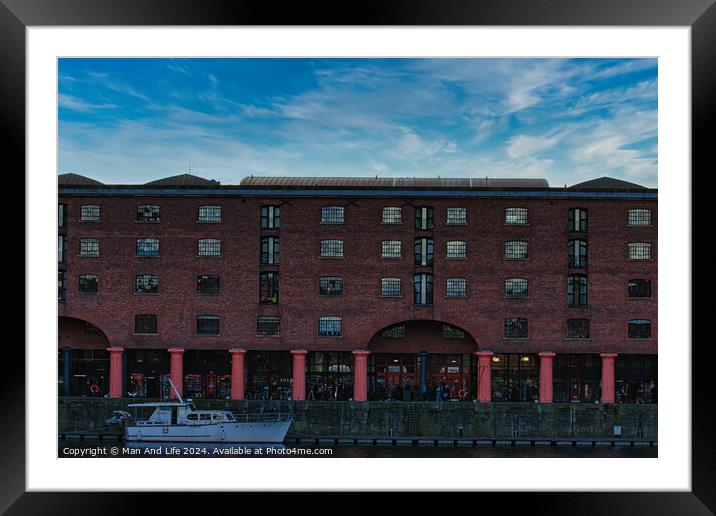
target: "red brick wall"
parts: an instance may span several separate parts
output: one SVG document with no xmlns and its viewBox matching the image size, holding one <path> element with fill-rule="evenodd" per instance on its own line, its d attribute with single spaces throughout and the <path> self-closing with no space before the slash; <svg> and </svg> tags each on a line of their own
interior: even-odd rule
<svg viewBox="0 0 716 516">
<path fill-rule="evenodd" d="M 112 344 L 132 348 L 183 347 L 189 349 L 222 349 L 239 346 L 249 349 L 351 350 L 364 347 L 381 328 L 403 321 L 418 319 L 445 321 L 469 331 L 480 349 L 498 352 L 584 352 L 657 353 L 657 201 L 621 200 L 508 199 L 493 198 L 413 200 L 413 206 L 432 206 L 435 214 L 434 307 L 413 306 L 413 241 L 416 236 L 413 207 L 403 206 L 402 225 L 381 225 L 382 207 L 404 205 L 406 199 L 249 198 L 153 197 L 66 197 L 60 200 L 68 205 L 67 301 L 59 313 L 91 321 L 105 332 Z M 588 208 L 589 308 L 566 307 L 568 208 Z M 259 306 L 260 205 L 282 203 L 280 231 L 280 305 Z M 221 316 L 221 337 L 195 336 L 195 317 L 201 313 Z M 529 339 L 503 339 L 503 318 L 520 316 L 529 319 Z M 318 278 L 327 274 L 344 277 L 344 295 L 338 298 L 318 296 Z M 133 336 L 134 314 L 157 313 L 159 334 L 155 336 Z M 522 238 L 529 242 L 528 261 L 503 261 L 503 241 Z M 627 340 L 627 321 L 633 317 L 652 320 L 652 339 L 645 341 Z M 651 278 L 653 300 L 627 300 L 627 281 L 632 278 Z M 257 315 L 281 315 L 281 337 L 256 337 Z M 565 340 L 566 318 L 590 318 L 590 340 Z M 158 295 L 133 294 L 134 276 L 145 273 L 158 274 L 161 287 Z M 221 296 L 196 296 L 196 276 L 203 274 L 221 275 Z M 528 299 L 504 299 L 504 280 L 508 277 L 526 277 L 529 281 Z M 343 336 L 339 338 L 318 337 L 318 316 L 342 316 Z M 345 259 L 319 258 L 320 239 L 343 238 Z M 628 262 L 627 243 L 631 241 L 652 242 L 652 261 Z M 652 228 L 627 227 L 627 209 L 640 207 L 652 209 Z M 403 298 L 379 298 L 380 277 L 402 277 Z M 445 279 L 452 276 L 467 278 L 468 299 L 445 298 Z M 136 238 L 160 238 L 160 258 L 135 257 Z M 529 211 L 529 226 L 504 226 L 504 208 L 525 206 Z M 199 204 L 220 204 L 223 208 L 221 224 L 197 223 Z M 137 204 L 160 204 L 161 223 L 135 223 Z M 321 206 L 345 205 L 345 225 L 320 224 Z M 197 239 L 221 238 L 222 257 L 197 257 Z M 445 260 L 448 239 L 467 239 L 467 260 Z M 402 240 L 402 259 L 380 259 L 382 239 Z M 79 274 L 98 274 L 100 294 L 78 294 Z M 79 256 L 79 237 L 100 238 L 100 258 Z M 445 226 L 447 207 L 467 207 L 467 226 Z M 80 205 L 95 203 L 102 206 L 101 222 L 79 222 Z"/>
</svg>

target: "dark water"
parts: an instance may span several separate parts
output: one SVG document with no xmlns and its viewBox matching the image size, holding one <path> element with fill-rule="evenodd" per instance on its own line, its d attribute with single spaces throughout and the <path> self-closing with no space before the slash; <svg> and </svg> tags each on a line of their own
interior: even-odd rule
<svg viewBox="0 0 716 516">
<path fill-rule="evenodd" d="M 509 447 L 504 446 L 484 447 L 402 446 L 339 446 L 200 444 L 135 443 L 129 444 L 122 442 L 93 442 L 70 440 L 58 440 L 58 457 L 102 458 L 113 457 L 120 458 L 147 457 L 250 458 L 290 457 L 311 458 L 517 458 L 535 457 L 540 458 L 656 458 L 659 450 L 655 447 Z"/>
</svg>

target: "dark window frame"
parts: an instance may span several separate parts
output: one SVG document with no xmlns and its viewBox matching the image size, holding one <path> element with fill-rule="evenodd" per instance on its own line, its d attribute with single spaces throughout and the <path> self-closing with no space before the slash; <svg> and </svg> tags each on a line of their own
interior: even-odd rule
<svg viewBox="0 0 716 516">
<path fill-rule="evenodd" d="M 503 335 L 505 339 L 525 339 L 529 337 L 528 323 L 528 319 L 524 318 L 515 317 L 511 318 L 504 318 L 504 324 Z"/>
<path fill-rule="evenodd" d="M 144 223 L 160 223 L 160 205 L 150 204 L 141 204 L 137 206 L 136 221 Z"/>
<path fill-rule="evenodd" d="M 159 294 L 159 280 L 158 275 L 148 274 L 140 274 L 135 276 L 134 289 L 134 293 L 139 294 Z M 146 287 L 142 287 L 142 285 L 146 285 Z"/>
<path fill-rule="evenodd" d="M 280 316 L 257 316 L 257 336 L 280 336 Z"/>
<path fill-rule="evenodd" d="M 206 296 L 217 296 L 221 294 L 220 281 L 220 275 L 197 275 L 197 289 L 196 291 L 197 295 Z"/>
<path fill-rule="evenodd" d="M 651 279 L 636 278 L 634 279 L 628 279 L 628 298 L 633 299 L 652 299 L 652 294 Z"/>
<path fill-rule="evenodd" d="M 504 296 L 507 298 L 527 298 L 529 294 L 529 283 L 527 278 L 506 278 L 504 288 Z M 516 284 L 524 284 L 524 288 L 519 291 L 524 293 L 520 295 L 513 294 L 517 291 L 515 288 Z M 511 289 L 508 287 L 512 284 L 513 285 Z"/>
<path fill-rule="evenodd" d="M 158 319 L 156 314 L 135 314 L 134 333 L 136 335 L 158 335 Z"/>
<path fill-rule="evenodd" d="M 652 340 L 652 321 L 647 319 L 632 319 L 628 321 L 628 340 Z"/>
<path fill-rule="evenodd" d="M 197 222 L 204 223 L 221 223 L 223 220 L 222 209 L 222 205 L 199 205 L 198 208 L 198 215 Z M 216 216 L 218 213 L 218 219 Z"/>
<path fill-rule="evenodd" d="M 339 296 L 343 295 L 343 278 L 336 276 L 325 276 L 319 278 L 319 296 Z M 335 285 L 331 285 L 332 282 Z M 339 284 L 339 288 L 335 288 L 338 286 Z"/>
<path fill-rule="evenodd" d="M 586 274 L 569 274 L 567 280 L 567 305 L 570 307 L 588 307 L 588 278 Z"/>
<path fill-rule="evenodd" d="M 467 298 L 467 279 L 463 277 L 452 277 L 450 278 L 446 278 L 446 297 Z M 454 283 L 461 283 L 461 287 L 456 289 Z"/>
<path fill-rule="evenodd" d="M 571 318 L 566 320 L 565 338 L 570 339 L 590 339 L 590 320 L 585 318 Z"/>
<path fill-rule="evenodd" d="M 272 271 L 263 271 L 259 273 L 259 303 L 270 305 L 279 303 L 279 276 L 278 272 Z"/>
<path fill-rule="evenodd" d="M 136 239 L 136 244 L 135 251 L 137 257 L 158 257 L 160 252 L 160 240 L 155 238 L 144 238 L 142 239 Z M 155 248 L 154 243 L 156 243 L 156 250 Z"/>
<path fill-rule="evenodd" d="M 81 205 L 80 212 L 80 222 L 101 222 L 101 206 L 97 204 L 87 204 Z"/>
<path fill-rule="evenodd" d="M 340 337 L 343 335 L 342 330 L 342 318 L 337 316 L 319 316 L 318 337 Z"/>
<path fill-rule="evenodd" d="M 261 207 L 260 215 L 261 214 L 260 228 L 269 230 L 276 229 L 280 229 L 280 206 L 272 205 L 265 205 Z"/>
<path fill-rule="evenodd" d="M 381 280 L 380 297 L 402 297 L 402 282 L 401 278 L 395 277 L 382 277 Z M 397 285 L 397 290 L 389 287 L 394 287 Z"/>
<path fill-rule="evenodd" d="M 78 289 L 79 293 L 94 294 L 98 293 L 99 289 L 99 279 L 97 275 L 93 274 L 81 274 L 79 277 L 79 282 Z M 89 288 L 93 278 L 94 282 L 94 288 Z"/>
<path fill-rule="evenodd" d="M 414 304 L 417 306 L 432 306 L 434 301 L 434 279 L 433 274 L 427 273 L 419 273 L 414 275 L 414 279 L 413 283 L 414 289 Z M 423 282 L 425 285 L 425 289 L 423 292 Z"/>
<path fill-rule="evenodd" d="M 434 208 L 427 206 L 415 207 L 415 229 L 418 231 L 432 231 L 434 228 Z M 423 210 L 425 210 L 425 215 L 423 215 Z"/>
<path fill-rule="evenodd" d="M 220 317 L 216 315 L 198 315 L 196 318 L 196 336 L 220 336 Z"/>
</svg>

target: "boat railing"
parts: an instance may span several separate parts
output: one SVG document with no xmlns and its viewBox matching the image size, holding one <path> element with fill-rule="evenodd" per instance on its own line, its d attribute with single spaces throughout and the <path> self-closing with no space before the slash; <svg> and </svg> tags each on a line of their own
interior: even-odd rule
<svg viewBox="0 0 716 516">
<path fill-rule="evenodd" d="M 260 413 L 240 414 L 234 413 L 233 415 L 237 422 L 266 422 L 283 421 L 287 421 L 291 419 L 290 414 L 286 413 Z"/>
</svg>

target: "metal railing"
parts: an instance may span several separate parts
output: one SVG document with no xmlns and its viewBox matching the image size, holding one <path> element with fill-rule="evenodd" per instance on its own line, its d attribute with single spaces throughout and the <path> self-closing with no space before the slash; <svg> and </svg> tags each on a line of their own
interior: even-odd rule
<svg viewBox="0 0 716 516">
<path fill-rule="evenodd" d="M 238 414 L 234 413 L 233 415 L 237 422 L 263 422 L 286 421 L 290 420 L 291 418 L 290 414 L 286 413 L 260 413 L 242 414 Z"/>
</svg>

